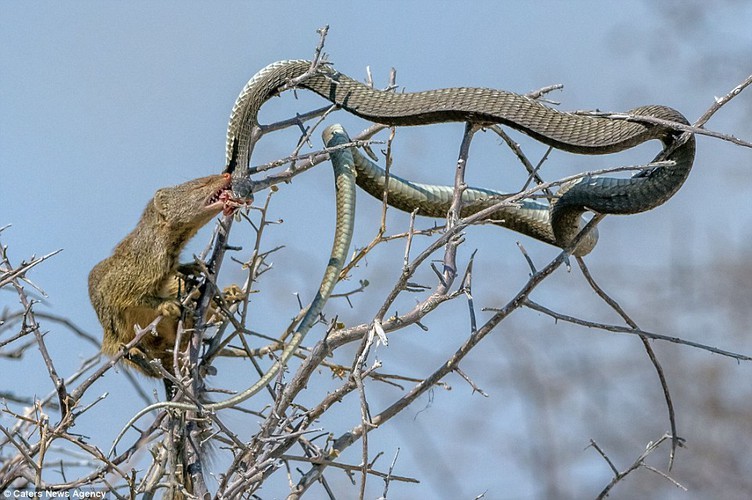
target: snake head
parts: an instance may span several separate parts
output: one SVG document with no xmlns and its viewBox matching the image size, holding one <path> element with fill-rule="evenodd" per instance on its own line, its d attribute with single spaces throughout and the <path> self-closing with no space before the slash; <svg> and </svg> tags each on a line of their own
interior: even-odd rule
<svg viewBox="0 0 752 500">
<path fill-rule="evenodd" d="M 153 198 L 152 207 L 164 223 L 174 228 L 180 228 L 182 234 L 191 235 L 221 212 L 227 215 L 232 214 L 235 209 L 250 202 L 252 199 L 235 197 L 231 189 L 232 177 L 226 173 L 195 179 L 179 185 L 158 190 Z"/>
</svg>

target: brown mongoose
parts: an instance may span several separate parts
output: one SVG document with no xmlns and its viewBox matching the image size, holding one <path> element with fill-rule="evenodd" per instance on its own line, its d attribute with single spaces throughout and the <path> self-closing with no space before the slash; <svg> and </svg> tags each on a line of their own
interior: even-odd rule
<svg viewBox="0 0 752 500">
<path fill-rule="evenodd" d="M 136 228 L 115 247 L 113 255 L 98 263 L 89 274 L 89 293 L 91 301 L 104 330 L 102 351 L 111 357 L 135 337 L 136 325 L 147 326 L 160 315 L 164 316 L 157 326 L 157 335 L 147 335 L 136 348 L 127 353 L 128 365 L 151 377 L 162 377 L 148 362 L 157 358 L 168 371 L 173 372 L 173 351 L 181 308 L 178 297 L 181 281 L 177 273 L 180 252 L 197 231 L 219 213 L 231 214 L 238 204 L 231 194 L 231 175 L 226 173 L 199 178 L 179 185 L 158 190 L 152 200 L 148 203 Z"/>
</svg>

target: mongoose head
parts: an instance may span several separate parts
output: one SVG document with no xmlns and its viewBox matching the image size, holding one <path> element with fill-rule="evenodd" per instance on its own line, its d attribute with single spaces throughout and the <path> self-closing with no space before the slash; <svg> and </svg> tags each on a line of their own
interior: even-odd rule
<svg viewBox="0 0 752 500">
<path fill-rule="evenodd" d="M 221 212 L 229 216 L 240 203 L 232 196 L 231 185 L 231 175 L 226 173 L 195 179 L 176 186 L 159 189 L 152 200 L 153 206 L 157 214 L 168 226 L 175 227 L 200 228 Z"/>
</svg>

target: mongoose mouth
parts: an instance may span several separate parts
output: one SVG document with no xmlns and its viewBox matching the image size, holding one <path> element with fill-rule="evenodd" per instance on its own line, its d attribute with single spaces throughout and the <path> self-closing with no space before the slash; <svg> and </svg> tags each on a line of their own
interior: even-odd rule
<svg viewBox="0 0 752 500">
<path fill-rule="evenodd" d="M 221 210 L 224 215 L 232 215 L 237 208 L 251 202 L 253 200 L 243 200 L 235 198 L 233 195 L 231 187 L 231 177 L 227 175 L 227 180 L 225 184 L 207 199 L 206 204 L 207 209 L 214 210 Z"/>
</svg>

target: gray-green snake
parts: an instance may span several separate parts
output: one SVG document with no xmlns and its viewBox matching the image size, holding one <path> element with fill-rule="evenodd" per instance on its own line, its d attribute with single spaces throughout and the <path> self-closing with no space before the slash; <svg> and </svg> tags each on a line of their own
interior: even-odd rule
<svg viewBox="0 0 752 500">
<path fill-rule="evenodd" d="M 299 83 L 299 87 L 309 89 L 349 112 L 371 121 L 388 125 L 420 125 L 452 121 L 507 125 L 555 148 L 575 153 L 592 155 L 618 152 L 652 139 L 660 139 L 665 147 L 655 160 L 674 160 L 675 166 L 658 168 L 631 178 L 585 177 L 562 187 L 552 205 L 523 206 L 517 216 L 513 210 L 504 215 L 504 225 L 564 248 L 581 228 L 580 214 L 586 210 L 610 214 L 629 214 L 649 210 L 663 203 L 677 191 L 688 175 L 694 159 L 695 141 L 693 136 L 679 143 L 679 134 L 670 127 L 604 117 L 560 112 L 528 97 L 500 90 L 481 88 L 454 88 L 405 93 L 376 90 L 324 65 Z M 235 172 L 235 178 L 246 178 L 253 142 L 253 130 L 258 127 L 257 115 L 262 105 L 285 85 L 310 71 L 311 61 L 291 60 L 273 63 L 260 71 L 248 82 L 235 103 L 228 128 L 226 159 L 227 169 Z M 402 210 L 419 208 L 428 215 L 442 216 L 441 201 L 429 189 L 422 199 L 406 194 L 402 199 Z M 653 105 L 631 109 L 627 115 L 650 117 L 683 124 L 689 123 L 681 113 L 669 107 Z M 383 186 L 364 185 L 359 175 L 358 184 L 381 199 Z M 395 202 L 399 197 L 390 192 L 388 199 Z M 532 211 L 539 208 L 542 212 L 531 218 Z M 583 254 L 588 250 L 584 244 L 577 252 Z"/>
<path fill-rule="evenodd" d="M 311 61 L 289 60 L 274 63 L 259 71 L 244 87 L 233 108 L 227 134 L 226 170 L 233 173 L 235 190 L 242 196 L 248 195 L 249 161 L 259 128 L 258 113 L 263 104 L 296 78 L 305 76 L 296 86 L 313 91 L 346 111 L 373 122 L 394 126 L 422 125 L 452 121 L 507 125 L 557 149 L 580 154 L 606 154 L 625 150 L 652 139 L 661 140 L 664 147 L 655 160 L 672 160 L 674 165 L 654 168 L 630 178 L 584 177 L 561 187 L 550 206 L 525 200 L 518 209 L 511 207 L 493 218 L 503 219 L 503 225 L 560 247 L 567 247 L 581 228 L 581 214 L 587 210 L 609 214 L 629 214 L 649 210 L 665 202 L 679 189 L 688 175 L 694 159 L 695 141 L 693 134 L 683 137 L 669 126 L 557 111 L 527 97 L 506 91 L 482 88 L 453 88 L 411 93 L 380 91 L 354 80 L 326 65 L 320 65 L 310 76 Z M 321 310 L 336 280 L 335 268 L 343 263 L 337 252 L 349 245 L 352 231 L 352 205 L 342 191 L 354 189 L 347 174 L 337 179 L 337 227 L 333 252 L 318 294 L 289 344 L 269 371 L 248 389 L 222 402 L 204 405 L 205 410 L 212 411 L 236 405 L 260 391 L 288 361 Z M 410 211 L 417 208 L 426 215 L 444 217 L 448 187 L 415 184 L 392 176 L 389 182 L 388 202 L 398 208 Z M 357 177 L 359 185 L 381 199 L 385 182 L 373 168 L 379 169 L 355 152 L 356 165 L 366 165 Z M 634 108 L 627 115 L 649 117 L 682 124 L 688 123 L 683 115 L 669 107 L 653 105 Z M 467 210 L 498 202 L 499 193 L 474 188 L 466 191 Z M 146 407 L 132 419 L 126 428 L 147 412 L 164 407 L 188 410 L 196 409 L 192 404 L 165 402 Z M 586 254 L 595 243 L 595 236 L 576 249 L 575 253 Z M 354 161 L 345 150 L 332 156 L 333 161 Z M 335 143 L 346 136 L 342 131 L 333 135 Z M 375 175 L 364 174 L 369 169 Z"/>
<path fill-rule="evenodd" d="M 433 185 L 413 182 L 389 173 L 388 186 L 386 171 L 354 149 L 353 154 L 357 176 L 356 181 L 358 186 L 376 198 L 381 199 L 385 188 L 388 192 L 387 202 L 390 206 L 407 212 L 418 210 L 418 215 L 440 218 L 446 216 L 452 202 L 454 186 Z M 549 205 L 528 199 L 521 199 L 513 205 L 500 206 L 486 218 L 496 224 L 530 236 L 553 245 L 557 244 L 550 220 Z M 477 187 L 468 187 L 462 193 L 462 202 L 461 217 L 466 217 L 498 204 L 510 195 Z M 573 252 L 578 255 L 584 255 L 590 252 L 597 242 L 598 237 L 597 228 L 593 228 Z M 581 221 L 580 227 L 585 227 Z"/>
<path fill-rule="evenodd" d="M 286 364 L 295 352 L 307 333 L 317 320 L 335 285 L 347 257 L 354 229 L 355 199 L 356 191 L 354 162 L 350 147 L 330 153 L 330 157 L 334 172 L 336 196 L 336 219 L 335 232 L 330 258 L 323 276 L 320 287 L 314 299 L 298 325 L 292 337 L 281 353 L 278 359 L 266 373 L 248 389 L 224 401 L 202 405 L 203 410 L 210 412 L 234 406 L 246 400 L 258 392 L 272 380 Z M 154 410 L 167 407 L 185 410 L 196 410 L 195 405 L 176 402 L 160 402 L 151 405 L 138 412 L 126 425 L 116 438 L 112 447 L 111 453 L 128 428 L 144 415 Z M 321 134 L 326 147 L 332 147 L 348 143 L 350 139 L 340 125 L 332 125 Z"/>
</svg>

